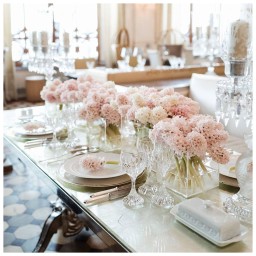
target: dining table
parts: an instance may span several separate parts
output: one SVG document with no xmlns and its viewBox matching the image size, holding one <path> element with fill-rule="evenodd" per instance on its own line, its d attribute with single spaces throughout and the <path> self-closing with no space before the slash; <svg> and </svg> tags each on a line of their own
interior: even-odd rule
<svg viewBox="0 0 256 256">
<path fill-rule="evenodd" d="M 67 216 L 66 221 L 71 228 L 66 231 L 66 235 L 74 235 L 78 233 L 84 228 L 89 227 L 108 247 L 110 252 L 136 252 L 140 253 L 157 252 L 166 252 L 171 253 L 180 252 L 185 253 L 189 252 L 216 253 L 251 253 L 253 249 L 253 225 L 249 223 L 243 223 L 247 230 L 246 235 L 234 242 L 217 245 L 194 230 L 179 222 L 170 209 L 165 209 L 153 205 L 149 199 L 145 198 L 144 206 L 138 209 L 127 208 L 123 203 L 124 193 L 117 194 L 103 194 L 106 189 L 116 189 L 129 184 L 129 180 L 125 175 L 104 177 L 98 179 L 76 175 L 76 160 L 70 163 L 71 159 L 77 158 L 79 154 L 69 151 L 65 148 L 56 150 L 49 148 L 47 143 L 40 143 L 33 145 L 32 140 L 29 136 L 16 132 L 24 122 L 24 110 L 29 114 L 28 119 L 45 120 L 45 106 L 23 108 L 3 111 L 3 143 L 12 149 L 16 156 L 44 182 L 45 186 L 50 188 L 59 198 L 55 203 L 52 213 L 46 221 L 39 240 L 34 252 L 44 251 L 56 228 L 63 226 L 63 215 Z M 239 190 L 236 180 L 220 173 L 219 186 L 196 195 L 201 199 L 214 201 L 219 208 L 223 208 L 223 202 Z M 230 136 L 227 147 L 240 153 L 247 149 L 243 139 Z M 75 134 L 79 138 L 81 145 L 86 145 L 87 131 L 82 123 L 76 129 Z M 170 191 L 174 198 L 175 205 L 187 199 Z M 91 200 L 93 194 L 103 192 L 101 199 Z M 143 183 L 145 179 L 144 171 L 137 179 L 137 183 Z M 41 134 L 38 138 L 48 141 L 51 137 Z M 233 179 L 233 183 L 225 182 Z M 74 172 L 69 173 L 68 167 Z M 65 164 L 69 160 L 70 165 Z"/>
</svg>

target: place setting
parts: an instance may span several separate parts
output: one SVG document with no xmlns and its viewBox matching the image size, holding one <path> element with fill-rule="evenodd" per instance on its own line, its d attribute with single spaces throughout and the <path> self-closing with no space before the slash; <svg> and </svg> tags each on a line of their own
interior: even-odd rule
<svg viewBox="0 0 256 256">
<path fill-rule="evenodd" d="M 129 176 L 123 171 L 120 165 L 120 153 L 104 152 L 97 152 L 95 153 L 87 153 L 76 156 L 66 159 L 60 167 L 57 172 L 57 179 L 66 186 L 81 191 L 86 190 L 95 191 L 96 188 L 98 194 L 91 196 L 95 199 L 85 200 L 85 204 L 98 203 L 100 198 L 97 197 L 100 196 L 105 195 L 105 200 L 113 199 L 124 196 L 128 193 L 131 187 L 130 180 Z M 145 178 L 145 173 L 141 173 L 141 174 L 138 178 L 138 183 L 142 183 Z M 106 195 L 110 196 L 107 199 Z"/>
</svg>

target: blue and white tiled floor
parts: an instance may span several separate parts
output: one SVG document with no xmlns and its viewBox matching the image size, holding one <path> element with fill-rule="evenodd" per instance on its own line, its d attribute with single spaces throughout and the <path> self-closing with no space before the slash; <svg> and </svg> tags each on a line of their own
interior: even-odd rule
<svg viewBox="0 0 256 256">
<path fill-rule="evenodd" d="M 32 252 L 35 247 L 40 235 L 44 222 L 52 210 L 50 204 L 51 201 L 55 201 L 57 199 L 42 181 L 38 179 L 32 171 L 26 168 L 23 164 L 9 149 L 5 147 L 4 150 L 5 155 L 13 165 L 13 170 L 9 173 L 4 174 L 3 224 L 4 234 L 4 252 Z M 45 252 L 106 252 L 110 250 L 107 247 L 91 230 L 87 231 L 84 229 L 81 233 L 76 236 L 67 238 L 63 237 L 61 229 L 59 229 L 57 233 L 52 238 Z"/>
</svg>

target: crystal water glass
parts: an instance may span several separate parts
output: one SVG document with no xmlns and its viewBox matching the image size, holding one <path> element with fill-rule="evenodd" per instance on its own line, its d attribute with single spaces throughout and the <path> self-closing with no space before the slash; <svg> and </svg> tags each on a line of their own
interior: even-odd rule
<svg viewBox="0 0 256 256">
<path fill-rule="evenodd" d="M 62 119 L 62 114 L 61 105 L 58 103 L 53 103 L 45 102 L 45 113 L 48 124 L 52 127 L 53 135 L 53 137 L 51 141 L 48 146 L 49 146 L 50 149 L 55 149 L 60 147 L 61 145 L 61 144 L 57 138 L 57 129 L 60 122 L 61 117 Z"/>
<path fill-rule="evenodd" d="M 72 102 L 71 102 L 63 105 L 63 118 L 65 121 L 67 125 L 68 129 L 68 137 L 65 142 L 66 147 L 68 148 L 72 148 L 78 145 L 79 145 L 80 141 L 76 136 L 74 131 L 76 126 L 77 116 L 77 110 L 76 103 Z"/>
<path fill-rule="evenodd" d="M 154 166 L 154 162 L 152 154 L 153 150 L 153 145 L 152 141 L 148 138 L 144 137 L 145 138 L 138 138 L 137 143 L 137 149 L 142 155 L 144 159 L 147 170 L 147 178 L 145 183 L 141 186 L 138 189 L 139 194 L 150 197 L 152 197 L 155 193 L 157 189 L 157 187 L 152 176 L 152 170 Z"/>
<path fill-rule="evenodd" d="M 157 191 L 152 197 L 151 202 L 155 205 L 164 208 L 168 209 L 173 207 L 174 205 L 174 199 L 172 195 L 167 191 L 166 186 L 165 178 L 168 170 L 170 169 L 173 161 L 173 156 L 171 151 L 169 148 L 162 145 L 157 145 L 156 143 L 154 150 L 153 155 L 155 163 L 158 180 L 160 185 Z"/>
<path fill-rule="evenodd" d="M 141 174 L 145 168 L 145 163 L 144 158 L 143 158 L 141 153 L 135 150 L 136 151 L 122 151 L 120 157 L 122 170 L 130 176 L 131 180 L 131 189 L 129 193 L 126 197 L 123 198 L 123 202 L 126 207 L 133 208 L 139 208 L 143 207 L 144 203 L 144 201 L 143 197 L 138 194 L 136 190 L 136 185 L 135 187 L 136 180 L 139 174 Z"/>
</svg>

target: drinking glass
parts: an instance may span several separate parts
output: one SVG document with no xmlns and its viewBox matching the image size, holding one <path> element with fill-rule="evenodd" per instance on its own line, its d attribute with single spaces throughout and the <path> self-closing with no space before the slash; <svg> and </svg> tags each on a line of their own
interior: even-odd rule
<svg viewBox="0 0 256 256">
<path fill-rule="evenodd" d="M 152 141 L 148 138 L 144 138 L 138 138 L 137 143 L 137 149 L 142 155 L 144 159 L 147 170 L 147 178 L 145 183 L 141 186 L 138 189 L 139 194 L 151 197 L 154 195 L 157 189 L 156 184 L 155 186 L 154 180 L 152 176 L 152 171 L 154 164 L 153 156 L 152 155 L 153 149 L 153 145 Z"/>
<path fill-rule="evenodd" d="M 121 56 L 123 59 L 125 63 L 126 68 L 129 69 L 130 67 L 129 62 L 130 64 L 130 58 L 132 55 L 132 50 L 131 48 L 123 47 L 121 51 Z"/>
<path fill-rule="evenodd" d="M 48 146 L 49 146 L 50 149 L 55 149 L 60 147 L 61 145 L 57 138 L 57 128 L 62 117 L 62 113 L 61 104 L 57 103 L 52 103 L 46 102 L 45 105 L 45 113 L 48 124 L 52 127 L 53 135 L 53 137 L 51 141 Z"/>
<path fill-rule="evenodd" d="M 120 157 L 122 169 L 125 172 L 130 176 L 131 180 L 131 189 L 129 193 L 123 200 L 124 205 L 131 208 L 139 208 L 143 207 L 144 201 L 144 199 L 137 193 L 135 185 L 136 180 L 139 174 L 144 170 L 145 166 L 145 162 L 143 156 L 142 158 L 142 154 L 135 149 L 134 151 L 122 151 Z"/>
<path fill-rule="evenodd" d="M 173 158 L 171 150 L 167 147 L 160 144 L 158 146 L 156 143 L 153 154 L 153 158 L 155 159 L 156 165 L 157 176 L 159 180 L 160 185 L 157 191 L 152 197 L 151 201 L 153 204 L 163 208 L 172 208 L 174 205 L 174 199 L 172 195 L 167 191 L 165 181 L 166 174 L 167 172 L 170 168 L 173 161 Z"/>
<path fill-rule="evenodd" d="M 66 141 L 65 142 L 66 147 L 68 148 L 72 148 L 78 145 L 79 145 L 80 141 L 75 134 L 74 130 L 76 126 L 77 116 L 78 111 L 77 110 L 76 103 L 74 102 L 67 103 L 63 105 L 63 118 L 67 124 L 68 130 L 68 137 Z"/>
</svg>

